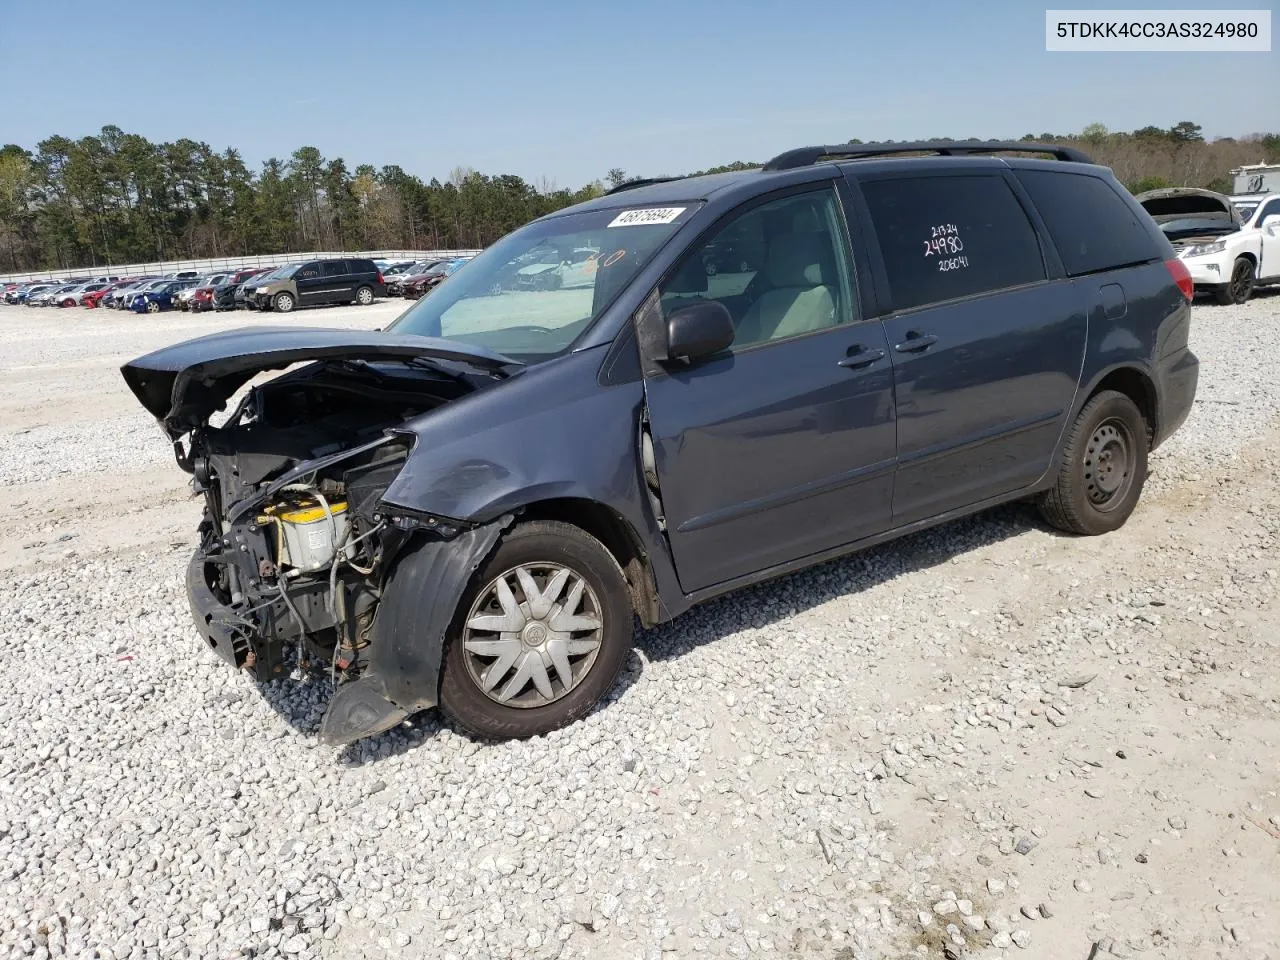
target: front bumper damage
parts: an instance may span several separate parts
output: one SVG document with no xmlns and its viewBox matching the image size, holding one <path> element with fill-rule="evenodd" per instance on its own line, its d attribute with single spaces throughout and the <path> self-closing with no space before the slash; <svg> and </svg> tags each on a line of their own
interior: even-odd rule
<svg viewBox="0 0 1280 960">
<path fill-rule="evenodd" d="M 505 378 L 514 361 L 489 351 L 434 338 L 324 328 L 262 327 L 213 334 L 157 351 L 121 368 L 129 387 L 171 439 L 179 466 L 192 475 L 192 490 L 206 499 L 197 548 L 185 579 L 193 622 L 208 647 L 228 664 L 262 682 L 282 678 L 292 649 L 300 666 L 327 665 L 336 689 L 320 731 L 324 742 L 339 744 L 380 732 L 419 710 L 435 705 L 445 636 L 473 570 L 482 562 L 511 518 L 469 521 L 422 512 L 411 492 L 402 503 L 383 501 L 417 447 L 417 434 L 404 424 Z M 212 417 L 244 386 L 250 386 L 229 416 L 212 426 Z M 260 372 L 289 368 L 293 370 L 255 387 L 248 382 Z M 443 360 L 465 365 L 466 376 L 434 365 Z"/>
<path fill-rule="evenodd" d="M 337 685 L 320 726 L 320 740 L 336 746 L 385 731 L 416 712 L 436 706 L 444 639 L 466 586 L 513 517 L 462 530 L 432 519 L 390 514 L 377 516 L 385 526 L 368 576 L 317 576 L 289 581 L 272 576 L 275 559 L 270 538 L 250 524 L 233 526 L 221 537 L 205 536 L 189 565 L 185 584 L 194 626 L 211 650 L 230 666 L 248 672 L 261 683 L 280 678 L 285 669 L 287 652 L 296 645 L 301 660 L 328 660 Z"/>
</svg>

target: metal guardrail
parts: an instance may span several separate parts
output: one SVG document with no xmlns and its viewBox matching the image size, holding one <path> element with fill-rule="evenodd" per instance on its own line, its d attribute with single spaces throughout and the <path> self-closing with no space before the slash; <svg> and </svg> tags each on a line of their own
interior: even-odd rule
<svg viewBox="0 0 1280 960">
<path fill-rule="evenodd" d="M 90 277 L 107 275 L 120 277 L 194 270 L 204 273 L 278 265 L 317 259 L 359 256 L 374 259 L 400 260 L 417 259 L 443 259 L 477 254 L 479 250 L 379 250 L 375 251 L 317 251 L 238 257 L 161 261 L 120 265 L 102 265 L 73 268 L 0 274 L 0 282 L 51 280 L 81 276 Z"/>
</svg>

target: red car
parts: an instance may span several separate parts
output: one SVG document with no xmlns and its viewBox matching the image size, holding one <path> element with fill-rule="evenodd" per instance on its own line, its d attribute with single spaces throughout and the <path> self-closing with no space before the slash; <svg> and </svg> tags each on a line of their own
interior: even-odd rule
<svg viewBox="0 0 1280 960">
<path fill-rule="evenodd" d="M 136 281 L 126 278 L 107 285 L 99 289 L 86 294 L 82 298 L 82 305 L 91 309 L 101 306 L 102 299 L 113 291 L 122 287 L 127 286 Z"/>
<path fill-rule="evenodd" d="M 227 293 L 234 294 L 235 287 L 250 277 L 270 271 L 264 268 L 244 268 L 224 277 L 216 286 L 208 286 L 199 288 L 193 292 L 188 304 L 188 309 L 192 312 L 199 312 L 209 309 L 217 309 L 220 295 L 223 300 L 228 299 Z"/>
</svg>

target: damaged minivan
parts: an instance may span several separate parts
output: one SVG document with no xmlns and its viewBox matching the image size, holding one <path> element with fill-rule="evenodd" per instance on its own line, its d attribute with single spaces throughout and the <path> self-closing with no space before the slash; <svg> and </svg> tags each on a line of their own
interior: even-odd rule
<svg viewBox="0 0 1280 960">
<path fill-rule="evenodd" d="M 460 727 L 494 738 L 539 735 L 581 717 L 611 688 L 632 645 L 634 621 L 654 626 L 709 598 L 1009 500 L 1034 498 L 1051 524 L 1079 535 L 1114 531 L 1132 514 L 1144 484 L 1148 454 L 1183 423 L 1195 395 L 1198 361 L 1188 348 L 1190 279 L 1161 231 L 1106 170 L 1071 149 L 1031 144 L 942 143 L 798 148 L 755 170 L 632 184 L 533 222 L 497 242 L 381 332 L 265 326 L 218 333 L 159 350 L 121 368 L 131 390 L 162 425 L 205 508 L 186 584 L 198 634 L 219 657 L 263 681 L 284 676 L 291 653 L 330 670 L 337 684 L 319 734 L 336 745 L 381 732 L 436 704 Z M 585 282 L 530 290 L 501 282 L 536 249 L 578 264 Z M 708 272 L 706 254 L 731 242 L 760 254 Z"/>
</svg>

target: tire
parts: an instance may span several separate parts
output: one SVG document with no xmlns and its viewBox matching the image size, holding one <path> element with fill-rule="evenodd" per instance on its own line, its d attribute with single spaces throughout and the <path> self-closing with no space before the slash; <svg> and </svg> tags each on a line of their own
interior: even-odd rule
<svg viewBox="0 0 1280 960">
<path fill-rule="evenodd" d="M 459 726 L 478 736 L 497 739 L 523 738 L 543 734 L 566 725 L 585 715 L 612 687 L 632 646 L 634 617 L 626 581 L 616 560 L 595 538 L 575 526 L 559 522 L 537 521 L 520 525 L 509 532 L 478 571 L 464 593 L 445 643 L 439 701 L 442 712 Z M 498 632 L 470 629 L 475 616 L 503 617 L 501 607 L 485 605 L 485 600 L 495 597 L 494 585 L 500 575 L 510 584 L 513 597 L 524 597 L 515 570 L 522 567 L 534 577 L 536 585 L 549 588 L 554 569 L 568 569 L 571 575 L 559 595 L 562 603 L 577 589 L 573 576 L 583 582 L 572 618 L 583 623 L 594 617 L 601 626 L 597 630 L 550 636 L 574 636 L 597 642 L 594 651 L 570 652 L 560 658 L 569 665 L 572 683 L 566 692 L 559 668 L 547 662 L 552 653 L 541 656 L 543 676 L 554 697 L 548 701 L 532 677 L 514 692 L 508 704 L 495 698 L 516 681 L 521 662 L 517 660 L 494 679 L 492 695 L 483 690 L 480 679 L 487 678 L 487 667 L 500 666 L 501 655 L 488 656 L 466 646 L 499 640 Z M 545 633 L 527 635 L 531 642 L 547 642 Z M 555 624 L 556 604 L 545 624 Z M 527 620 L 522 633 L 542 621 Z M 523 644 L 523 638 L 501 642 Z M 522 609 L 529 611 L 527 598 Z"/>
<path fill-rule="evenodd" d="M 272 309 L 277 312 L 286 313 L 293 311 L 295 305 L 293 296 L 287 292 L 277 294 L 272 301 Z"/>
<path fill-rule="evenodd" d="M 1247 302 L 1253 292 L 1256 279 L 1256 268 L 1252 261 L 1245 257 L 1239 257 L 1234 261 L 1231 280 L 1226 284 L 1215 288 L 1215 300 L 1220 305 L 1238 305 Z"/>
<path fill-rule="evenodd" d="M 146 307 L 147 312 L 152 313 L 159 313 L 161 308 L 159 302 L 155 301 L 148 301 Z"/>
<path fill-rule="evenodd" d="M 704 267 L 705 271 L 708 276 L 715 276 L 718 272 L 718 265 L 714 262 L 709 260 L 704 262 Z"/>
<path fill-rule="evenodd" d="M 365 286 L 361 286 L 356 292 L 356 304 L 363 306 L 371 305 L 374 301 L 374 293 L 371 287 Z"/>
<path fill-rule="evenodd" d="M 1116 530 L 1126 522 L 1138 502 L 1147 474 L 1150 429 L 1138 408 L 1128 396 L 1117 391 L 1102 391 L 1088 401 L 1070 429 L 1059 466 L 1055 486 L 1041 496 L 1038 507 L 1048 524 L 1066 532 L 1081 535 L 1098 535 Z"/>
</svg>

